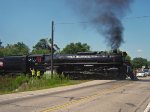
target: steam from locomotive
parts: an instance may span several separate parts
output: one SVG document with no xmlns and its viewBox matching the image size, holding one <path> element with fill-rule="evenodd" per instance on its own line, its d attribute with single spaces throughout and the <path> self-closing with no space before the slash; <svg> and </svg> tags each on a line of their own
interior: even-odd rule
<svg viewBox="0 0 150 112">
<path fill-rule="evenodd" d="M 123 36 L 123 32 L 124 28 L 122 23 L 121 20 L 125 15 L 129 8 L 131 3 L 134 0 L 71 0 L 72 3 L 75 8 L 76 11 L 77 9 L 81 16 L 82 16 L 85 18 L 89 19 L 90 22 L 93 27 L 94 28 L 101 34 L 105 37 L 107 45 L 113 49 L 116 49 L 120 47 L 120 46 L 124 41 Z"/>
</svg>

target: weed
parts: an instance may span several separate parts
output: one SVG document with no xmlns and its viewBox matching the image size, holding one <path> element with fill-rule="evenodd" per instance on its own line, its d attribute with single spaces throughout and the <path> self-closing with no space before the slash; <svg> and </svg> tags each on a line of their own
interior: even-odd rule
<svg viewBox="0 0 150 112">
<path fill-rule="evenodd" d="M 32 77 L 28 75 L 23 74 L 19 74 L 14 76 L 12 75 L 4 76 L 0 77 L 0 94 L 10 93 L 15 92 L 21 91 L 36 90 L 40 89 L 51 88 L 61 86 L 73 84 L 80 83 L 83 81 L 77 81 L 77 80 L 75 81 L 71 80 L 67 77 L 66 77 L 62 74 L 60 75 L 55 73 L 54 75 L 53 73 L 53 76 L 49 74 L 45 74 L 39 78 L 35 77 Z"/>
</svg>

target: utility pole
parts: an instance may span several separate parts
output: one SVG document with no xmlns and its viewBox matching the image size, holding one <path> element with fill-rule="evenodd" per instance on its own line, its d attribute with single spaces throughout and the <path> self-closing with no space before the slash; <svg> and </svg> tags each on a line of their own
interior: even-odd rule
<svg viewBox="0 0 150 112">
<path fill-rule="evenodd" d="M 52 21 L 52 26 L 51 39 L 51 74 L 53 77 L 53 56 L 54 52 L 53 48 L 54 44 L 53 46 L 54 41 L 53 43 L 54 39 L 54 21 Z"/>
<path fill-rule="evenodd" d="M 2 47 L 2 43 L 0 39 L 0 49 Z"/>
</svg>

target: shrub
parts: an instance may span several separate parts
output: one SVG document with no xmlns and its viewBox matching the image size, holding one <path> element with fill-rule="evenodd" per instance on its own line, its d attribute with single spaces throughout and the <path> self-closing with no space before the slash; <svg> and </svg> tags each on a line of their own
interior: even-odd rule
<svg viewBox="0 0 150 112">
<path fill-rule="evenodd" d="M 61 75 L 54 73 L 53 76 L 49 74 L 44 74 L 40 79 L 36 77 L 30 77 L 24 74 L 20 74 L 16 75 L 15 76 L 11 75 L 0 77 L 0 94 L 14 92 L 20 91 L 33 90 L 48 88 L 50 88 L 64 85 L 68 85 L 77 83 L 81 83 L 77 81 L 72 81 L 67 77 L 65 77 L 62 73 Z"/>
</svg>

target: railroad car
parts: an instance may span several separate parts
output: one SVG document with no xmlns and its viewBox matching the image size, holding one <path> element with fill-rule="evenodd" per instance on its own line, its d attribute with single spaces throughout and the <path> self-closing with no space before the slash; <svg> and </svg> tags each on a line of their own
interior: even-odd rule
<svg viewBox="0 0 150 112">
<path fill-rule="evenodd" d="M 80 52 L 76 54 L 54 54 L 53 59 L 54 67 L 54 71 L 60 74 L 68 75 L 69 77 L 80 78 L 101 78 L 103 77 L 108 78 L 121 79 L 125 79 L 126 77 L 126 72 L 125 59 L 126 53 L 124 52 L 117 53 L 117 52 L 108 53 L 106 52 Z M 1 58 L 0 59 L 0 71 L 7 73 L 13 72 L 17 72 L 30 73 L 30 68 L 38 69 L 43 73 L 48 70 L 50 70 L 51 60 L 51 55 L 47 54 L 48 55 L 36 55 L 16 56 L 9 56 Z"/>
</svg>

